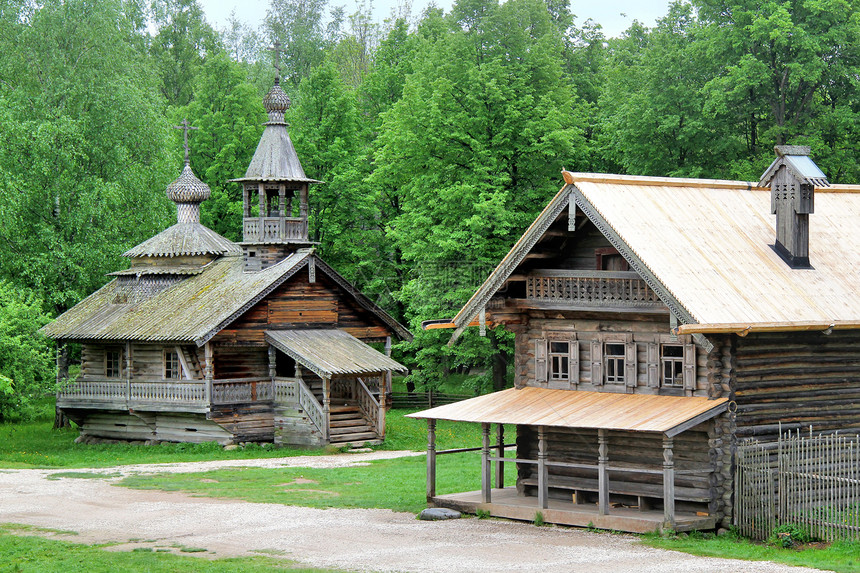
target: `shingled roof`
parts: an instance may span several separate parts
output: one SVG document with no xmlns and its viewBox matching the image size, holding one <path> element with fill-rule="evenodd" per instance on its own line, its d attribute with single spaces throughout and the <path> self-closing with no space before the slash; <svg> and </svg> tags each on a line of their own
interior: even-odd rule
<svg viewBox="0 0 860 573">
<path fill-rule="evenodd" d="M 140 257 L 144 256 L 165 257 L 203 255 L 242 254 L 241 247 L 198 222 L 182 222 L 172 226 L 144 242 L 123 253 L 124 257 Z"/>
</svg>

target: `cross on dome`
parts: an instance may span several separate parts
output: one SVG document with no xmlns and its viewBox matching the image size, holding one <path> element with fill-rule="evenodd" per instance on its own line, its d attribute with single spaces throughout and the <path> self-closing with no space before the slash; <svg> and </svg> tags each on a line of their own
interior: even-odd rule
<svg viewBox="0 0 860 573">
<path fill-rule="evenodd" d="M 187 119 L 185 117 L 179 126 L 172 126 L 176 129 L 183 130 L 184 142 L 185 164 L 188 165 L 190 164 L 189 152 L 188 135 L 189 130 L 197 130 L 200 128 L 191 126 Z"/>
</svg>

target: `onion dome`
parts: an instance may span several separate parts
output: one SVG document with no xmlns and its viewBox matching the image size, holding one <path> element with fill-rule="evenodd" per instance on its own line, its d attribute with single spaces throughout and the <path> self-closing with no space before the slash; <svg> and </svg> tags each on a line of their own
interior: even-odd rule
<svg viewBox="0 0 860 573">
<path fill-rule="evenodd" d="M 210 188 L 203 182 L 196 177 L 188 164 L 186 164 L 180 176 L 174 181 L 168 185 L 166 192 L 168 198 L 177 203 L 199 203 L 209 198 L 211 193 Z"/>
<path fill-rule="evenodd" d="M 291 104 L 290 98 L 282 89 L 278 83 L 274 85 L 263 99 L 263 103 L 268 115 L 270 123 L 283 123 L 285 113 L 289 108 Z"/>
</svg>

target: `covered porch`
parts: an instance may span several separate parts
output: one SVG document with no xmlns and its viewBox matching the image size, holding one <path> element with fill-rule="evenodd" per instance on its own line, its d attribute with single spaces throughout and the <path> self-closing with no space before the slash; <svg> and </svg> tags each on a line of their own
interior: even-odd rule
<svg viewBox="0 0 860 573">
<path fill-rule="evenodd" d="M 383 354 L 342 330 L 335 329 L 266 331 L 266 340 L 270 346 L 270 363 L 277 364 L 277 354 L 281 353 L 294 362 L 294 377 L 282 377 L 275 367 L 275 406 L 280 406 L 275 413 L 276 442 L 297 445 L 320 445 L 332 443 L 357 443 L 381 441 L 385 434 L 385 413 L 388 408 L 387 398 L 392 372 L 406 372 L 406 368 L 388 356 L 390 345 Z"/>
<path fill-rule="evenodd" d="M 507 390 L 408 415 L 428 420 L 427 504 L 469 512 L 486 511 L 492 516 L 534 521 L 538 511 L 545 522 L 643 533 L 666 527 L 679 531 L 715 528 L 717 518 L 708 510 L 716 494 L 708 484 L 714 470 L 708 450 L 707 422 L 727 409 L 727 399 L 710 400 L 706 398 L 588 392 L 527 387 Z M 435 475 L 438 456 L 465 450 L 437 451 L 435 443 L 436 419 L 478 423 L 482 424 L 482 441 L 480 461 L 481 490 L 437 495 Z M 504 423 L 517 425 L 516 456 L 505 457 Z M 515 464 L 517 480 L 507 485 L 504 466 Z M 491 438 L 491 424 L 497 424 L 495 445 Z"/>
</svg>

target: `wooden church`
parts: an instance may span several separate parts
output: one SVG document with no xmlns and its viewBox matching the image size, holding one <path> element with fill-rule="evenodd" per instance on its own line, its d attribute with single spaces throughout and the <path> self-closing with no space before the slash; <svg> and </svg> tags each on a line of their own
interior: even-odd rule
<svg viewBox="0 0 860 573">
<path fill-rule="evenodd" d="M 236 443 L 242 441 L 314 446 L 327 444 L 376 442 L 383 439 L 391 373 L 406 369 L 390 357 L 391 339 L 411 339 L 411 333 L 320 259 L 308 237 L 308 188 L 317 181 L 306 177 L 283 120 L 291 101 L 276 81 L 263 101 L 269 118 L 246 174 L 237 180 L 243 187 L 243 242 L 236 244 L 200 224 L 199 205 L 209 197 L 210 189 L 193 174 L 189 165 L 186 122 L 186 164 L 179 178 L 167 187 L 167 196 L 177 204 L 177 223 L 123 254 L 131 260 L 130 268 L 111 273 L 113 280 L 42 329 L 60 344 L 74 342 L 83 345 L 79 378 L 59 391 L 56 405 L 79 426 L 82 436 L 132 440 Z"/>
<path fill-rule="evenodd" d="M 539 510 L 547 522 L 641 532 L 667 526 L 679 531 L 731 526 L 734 512 L 735 446 L 747 437 L 770 441 L 782 431 L 860 432 L 860 256 L 857 244 L 860 225 L 860 186 L 832 185 L 809 157 L 809 147 L 783 146 L 759 182 L 646 177 L 562 172 L 566 183 L 454 319 L 427 323 L 426 328 L 455 328 L 455 338 L 468 327 L 502 326 L 515 334 L 515 388 L 414 414 L 429 421 L 427 497 L 431 504 L 531 520 Z M 436 495 L 434 426 L 438 419 L 481 423 L 484 432 L 481 491 Z M 516 460 L 503 461 L 503 424 L 516 424 Z M 491 424 L 499 427 L 498 445 L 491 445 Z M 505 484 L 503 465 L 510 467 L 515 479 Z"/>
</svg>

